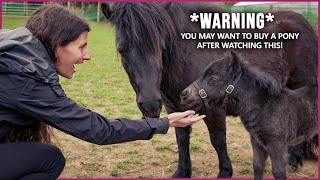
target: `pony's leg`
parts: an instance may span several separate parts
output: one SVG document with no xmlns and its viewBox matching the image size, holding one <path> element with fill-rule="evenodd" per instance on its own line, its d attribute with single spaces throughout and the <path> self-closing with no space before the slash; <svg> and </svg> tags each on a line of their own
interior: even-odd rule
<svg viewBox="0 0 320 180">
<path fill-rule="evenodd" d="M 306 158 L 310 159 L 317 160 L 318 154 L 317 156 L 318 148 L 318 135 L 316 134 L 313 138 L 300 144 L 293 146 L 290 149 L 289 147 L 288 166 L 288 170 L 289 172 L 293 172 L 297 171 L 298 167 L 303 165 L 303 159 Z"/>
<path fill-rule="evenodd" d="M 253 160 L 254 178 L 256 180 L 262 180 L 267 157 L 268 157 L 268 155 L 265 149 L 260 145 L 258 143 L 252 136 L 250 136 L 252 145 L 253 153 Z"/>
<path fill-rule="evenodd" d="M 287 149 L 284 142 L 278 142 L 276 143 L 268 144 L 267 147 L 267 151 L 270 155 L 271 160 L 272 164 L 272 171 L 273 175 L 276 180 L 285 180 L 286 178 L 286 164 L 287 164 L 285 156 Z"/>
<path fill-rule="evenodd" d="M 190 153 L 189 149 L 190 141 L 190 136 L 191 128 L 189 125 L 188 127 L 182 128 L 175 128 L 176 134 L 176 141 L 177 139 L 179 158 L 178 167 L 176 171 L 173 175 L 172 177 L 175 178 L 189 178 L 192 176 L 191 163 Z"/>
<path fill-rule="evenodd" d="M 300 166 L 298 165 L 302 165 L 302 144 L 298 144 L 298 145 L 293 146 L 289 148 L 288 155 L 289 153 L 288 158 L 288 170 L 289 172 L 293 172 L 297 171 L 298 167 Z"/>
<path fill-rule="evenodd" d="M 177 170 L 175 172 L 172 176 L 174 178 L 191 178 L 192 174 L 191 165 L 190 151 L 189 150 L 190 140 L 191 126 L 188 126 L 184 128 L 175 128 L 176 138 L 176 139 L 178 146 L 178 150 L 179 158 Z M 167 98 L 164 94 L 161 94 L 162 99 L 168 114 L 170 113 L 182 111 L 184 109 L 180 109 L 176 107 L 174 103 Z"/>
<path fill-rule="evenodd" d="M 223 110 L 219 108 L 220 109 L 215 109 L 209 113 L 203 113 L 207 115 L 206 119 L 205 117 L 205 122 L 208 128 L 211 142 L 217 153 L 219 161 L 219 173 L 217 177 L 220 178 L 228 178 L 232 176 L 233 172 L 231 162 L 227 151 L 226 138 L 226 124 L 225 120 L 226 116 L 226 112 Z"/>
</svg>

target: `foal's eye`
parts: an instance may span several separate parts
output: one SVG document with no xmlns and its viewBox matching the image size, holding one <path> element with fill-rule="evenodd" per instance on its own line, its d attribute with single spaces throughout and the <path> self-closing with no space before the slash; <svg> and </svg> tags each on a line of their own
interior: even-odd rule
<svg viewBox="0 0 320 180">
<path fill-rule="evenodd" d="M 209 81 L 210 85 L 216 85 L 218 83 L 219 79 L 217 76 L 212 76 L 214 77 L 211 77 Z"/>
</svg>

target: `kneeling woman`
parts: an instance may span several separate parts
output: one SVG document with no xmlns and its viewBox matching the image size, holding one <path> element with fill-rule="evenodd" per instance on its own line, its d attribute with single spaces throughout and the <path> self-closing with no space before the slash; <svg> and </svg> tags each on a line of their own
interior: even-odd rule
<svg viewBox="0 0 320 180">
<path fill-rule="evenodd" d="M 155 134 L 166 134 L 169 127 L 184 127 L 192 124 L 206 116 L 194 115 L 194 111 L 190 111 L 169 114 L 166 118 L 146 118 L 136 121 L 121 118 L 110 120 L 96 113 L 81 107 L 71 99 L 66 96 L 59 83 L 58 74 L 66 78 L 71 79 L 75 70 L 74 64 L 80 64 L 91 58 L 87 46 L 89 27 L 88 23 L 78 16 L 59 5 L 49 5 L 41 7 L 31 15 L 25 28 L 20 28 L 10 31 L 0 32 L 0 93 L 0 175 L 1 179 L 14 179 L 47 180 L 56 179 L 64 168 L 65 160 L 60 150 L 56 146 L 50 145 L 49 125 L 78 138 L 96 144 L 110 144 L 149 139 Z"/>
</svg>

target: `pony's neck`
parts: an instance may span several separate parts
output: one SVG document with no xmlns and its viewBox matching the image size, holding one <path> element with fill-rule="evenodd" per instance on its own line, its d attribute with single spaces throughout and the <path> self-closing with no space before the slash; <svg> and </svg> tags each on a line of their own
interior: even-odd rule
<svg viewBox="0 0 320 180">
<path fill-rule="evenodd" d="M 166 49 L 163 53 L 162 58 L 163 63 L 161 64 L 163 65 L 162 72 L 162 84 L 161 82 L 162 89 L 176 89 L 175 92 L 179 92 L 182 91 L 185 85 L 182 83 L 184 82 L 181 78 L 183 77 L 184 71 L 186 65 L 185 60 L 186 62 L 185 57 L 180 54 L 184 51 L 182 49 L 185 47 L 179 47 L 184 44 L 180 43 L 178 45 L 178 33 L 179 33 L 175 22 L 175 26 L 174 28 L 175 32 L 173 33 L 177 34 L 176 38 L 172 36 L 170 37 L 175 39 L 167 39 L 166 45 Z M 167 88 L 170 87 L 172 88 Z"/>
</svg>

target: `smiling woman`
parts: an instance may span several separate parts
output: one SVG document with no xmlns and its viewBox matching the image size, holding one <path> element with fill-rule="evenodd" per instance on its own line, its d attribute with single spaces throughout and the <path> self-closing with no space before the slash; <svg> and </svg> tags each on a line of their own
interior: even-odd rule
<svg viewBox="0 0 320 180">
<path fill-rule="evenodd" d="M 91 58 L 87 45 L 90 28 L 87 22 L 74 13 L 59 5 L 47 5 L 41 7 L 30 16 L 26 26 L 0 33 L 0 84 L 6 84 L 0 88 L 0 175 L 1 179 L 16 179 L 33 180 L 44 179 L 49 180 L 57 178 L 64 168 L 65 162 L 64 156 L 57 147 L 50 145 L 50 132 L 49 125 L 82 140 L 96 144 L 112 144 L 138 140 L 144 140 L 151 139 L 154 134 L 166 134 L 169 127 L 186 127 L 205 117 L 196 115 L 194 111 L 189 111 L 173 113 L 164 118 L 145 118 L 137 121 L 121 118 L 110 120 L 101 115 L 80 106 L 74 101 L 66 96 L 60 84 L 58 74 L 66 78 L 71 79 L 75 70 L 74 64 L 80 64 Z"/>
<path fill-rule="evenodd" d="M 73 73 L 77 71 L 76 70 L 74 65 L 76 64 L 80 64 L 84 62 L 84 60 L 90 60 L 91 58 L 88 48 L 87 43 L 88 45 L 88 32 L 83 32 L 77 39 L 64 46 L 61 46 L 57 47 L 56 52 L 57 61 L 55 64 L 56 69 L 59 75 L 60 75 L 66 78 L 71 79 L 73 75 Z"/>
<path fill-rule="evenodd" d="M 48 6 L 44 6 L 32 14 L 28 20 L 26 26 L 42 43 L 44 45 L 55 64 L 58 74 L 66 78 L 71 79 L 73 74 L 75 71 L 74 64 L 79 64 L 83 62 L 83 60 L 90 60 L 90 56 L 89 51 L 87 46 L 88 38 L 88 32 L 91 30 L 87 22 L 74 13 L 72 13 L 61 6 L 51 5 L 49 9 Z"/>
</svg>

